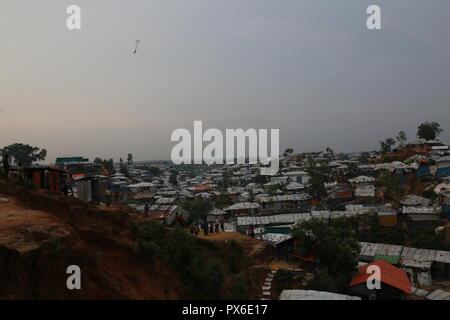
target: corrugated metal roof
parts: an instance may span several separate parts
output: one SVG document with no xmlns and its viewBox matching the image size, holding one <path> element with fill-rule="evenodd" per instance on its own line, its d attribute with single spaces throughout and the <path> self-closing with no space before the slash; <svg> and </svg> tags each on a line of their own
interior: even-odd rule
<svg viewBox="0 0 450 320">
<path fill-rule="evenodd" d="M 279 300 L 361 300 L 361 298 L 359 297 L 345 295 L 329 292 L 310 290 L 283 290 L 280 295 Z"/>
<path fill-rule="evenodd" d="M 300 193 L 302 194 L 283 195 L 268 197 L 261 197 L 260 196 L 259 201 L 264 203 L 271 202 L 291 201 L 302 201 L 311 199 L 310 195 L 306 193 Z"/>
<path fill-rule="evenodd" d="M 360 255 L 363 256 L 374 257 L 377 255 L 396 256 L 400 256 L 403 260 L 403 261 L 412 266 L 414 264 L 418 265 L 423 266 L 427 265 L 426 262 L 437 262 L 450 264 L 450 251 L 438 251 L 430 249 L 422 249 L 406 247 L 394 245 L 375 243 L 360 242 Z"/>
<path fill-rule="evenodd" d="M 429 294 L 429 295 L 425 297 L 430 300 L 450 300 L 450 293 L 442 290 L 438 289 Z"/>
<path fill-rule="evenodd" d="M 160 199 L 156 200 L 155 204 L 170 204 L 176 201 L 176 198 L 158 198 Z"/>
<path fill-rule="evenodd" d="M 436 262 L 440 262 L 450 264 L 450 252 L 448 251 L 436 251 L 436 255 L 434 259 Z"/>
<path fill-rule="evenodd" d="M 239 226 L 246 225 L 258 225 L 281 224 L 293 224 L 299 221 L 308 220 L 311 218 L 310 213 L 294 213 L 290 214 L 285 214 L 266 216 L 261 216 L 241 217 L 237 217 L 237 223 Z"/>
</svg>

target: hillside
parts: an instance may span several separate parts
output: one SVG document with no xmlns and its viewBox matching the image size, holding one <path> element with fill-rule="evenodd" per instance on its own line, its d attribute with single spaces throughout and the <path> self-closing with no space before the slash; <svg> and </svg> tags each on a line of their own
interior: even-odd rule
<svg viewBox="0 0 450 320">
<path fill-rule="evenodd" d="M 86 202 L 62 196 L 45 193 L 41 191 L 29 191 L 0 182 L 0 198 L 7 198 L 8 202 L 0 203 L 0 284 L 0 297 L 4 299 L 179 299 L 184 297 L 183 288 L 174 274 L 158 262 L 158 267 L 149 272 L 148 263 L 139 255 L 132 230 L 132 223 L 140 221 L 138 216 L 123 208 L 107 210 L 98 208 Z M 66 286 L 67 277 L 66 268 L 73 264 L 80 266 L 82 274 L 82 290 L 68 290 Z"/>
<path fill-rule="evenodd" d="M 272 248 L 260 241 L 247 236 L 234 233 L 224 233 L 208 237 L 194 238 L 183 231 L 164 228 L 149 235 L 154 240 L 171 243 L 160 248 L 158 254 L 149 260 L 148 254 L 138 245 L 140 239 L 137 232 L 142 226 L 155 225 L 136 213 L 124 207 L 104 208 L 74 198 L 49 193 L 43 190 L 29 190 L 0 181 L 0 197 L 8 200 L 0 204 L 0 288 L 0 299 L 168 299 L 229 298 L 229 287 L 237 287 L 235 297 L 257 298 L 266 273 L 273 256 Z M 82 275 L 82 290 L 68 290 L 66 286 L 67 275 L 66 270 L 69 265 L 79 265 Z M 208 293 L 207 286 L 216 287 L 213 293 Z M 196 290 L 198 283 L 203 283 L 203 289 Z M 242 285 L 241 279 L 248 279 Z"/>
</svg>

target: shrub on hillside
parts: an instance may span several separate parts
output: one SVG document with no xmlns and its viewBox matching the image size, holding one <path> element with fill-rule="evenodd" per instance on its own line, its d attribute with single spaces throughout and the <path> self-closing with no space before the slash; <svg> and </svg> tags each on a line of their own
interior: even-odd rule
<svg viewBox="0 0 450 320">
<path fill-rule="evenodd" d="M 244 276 L 238 276 L 231 281 L 228 288 L 228 294 L 227 298 L 230 300 L 248 300 L 249 298 L 250 290 L 246 280 Z"/>
<path fill-rule="evenodd" d="M 179 275 L 181 281 L 189 291 L 192 298 L 201 299 L 213 299 L 218 298 L 220 289 L 222 285 L 224 277 L 221 265 L 216 261 L 202 255 L 194 238 L 180 228 L 172 231 L 153 221 L 144 223 L 136 227 L 138 247 L 140 252 L 150 263 L 154 263 L 158 259 Z"/>
</svg>

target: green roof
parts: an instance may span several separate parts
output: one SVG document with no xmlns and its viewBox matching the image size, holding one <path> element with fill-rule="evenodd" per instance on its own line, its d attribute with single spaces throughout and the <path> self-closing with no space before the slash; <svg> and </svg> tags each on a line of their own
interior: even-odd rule
<svg viewBox="0 0 450 320">
<path fill-rule="evenodd" d="M 90 161 L 86 158 L 80 157 L 58 157 L 60 158 L 56 158 L 56 164 L 72 162 L 88 162 Z"/>
<path fill-rule="evenodd" d="M 289 227 L 278 227 L 274 226 L 276 227 L 266 227 L 266 233 L 270 233 L 285 234 L 289 234 L 291 230 Z"/>
<path fill-rule="evenodd" d="M 400 259 L 400 256 L 393 256 L 379 255 L 375 255 L 374 257 L 374 261 L 378 260 L 382 260 L 391 264 L 394 265 L 398 263 Z"/>
</svg>

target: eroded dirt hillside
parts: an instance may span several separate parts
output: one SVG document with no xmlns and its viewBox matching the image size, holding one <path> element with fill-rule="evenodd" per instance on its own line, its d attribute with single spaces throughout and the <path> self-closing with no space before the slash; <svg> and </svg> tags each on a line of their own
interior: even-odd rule
<svg viewBox="0 0 450 320">
<path fill-rule="evenodd" d="M 50 194 L 40 190 L 32 191 L 15 187 L 0 181 L 0 198 L 7 198 L 7 202 L 0 203 L 0 298 L 6 299 L 176 299 L 185 298 L 183 288 L 176 276 L 160 263 L 150 269 L 148 263 L 139 256 L 132 231 L 133 223 L 138 222 L 143 218 L 124 208 L 104 209 L 79 200 L 58 195 Z M 77 265 L 81 268 L 82 278 L 82 290 L 67 290 L 66 281 L 69 276 L 66 272 L 68 265 Z"/>
</svg>

